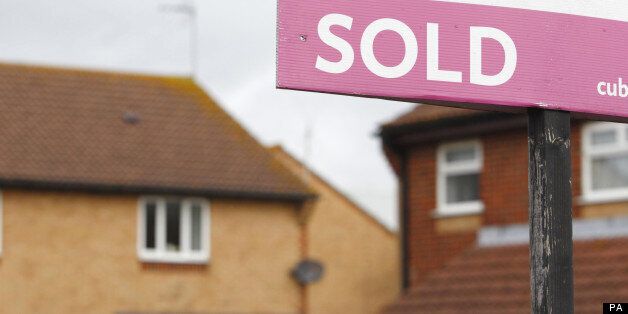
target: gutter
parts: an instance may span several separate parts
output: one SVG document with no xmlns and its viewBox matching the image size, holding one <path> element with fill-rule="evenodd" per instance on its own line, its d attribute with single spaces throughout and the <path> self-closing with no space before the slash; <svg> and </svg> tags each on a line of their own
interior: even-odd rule
<svg viewBox="0 0 628 314">
<path fill-rule="evenodd" d="M 316 199 L 316 195 L 311 193 L 289 192 L 248 191 L 244 190 L 234 190 L 210 188 L 194 188 L 163 186 L 104 184 L 75 181 L 54 181 L 19 179 L 10 179 L 0 178 L 0 186 L 3 188 L 14 188 L 34 190 L 45 190 L 71 192 L 84 192 L 108 194 L 154 194 L 167 195 L 196 196 L 212 198 L 242 199 L 257 200 L 273 200 L 300 203 Z"/>
<path fill-rule="evenodd" d="M 509 129 L 520 128 L 525 128 L 527 125 L 527 117 L 523 115 L 507 113 L 484 113 L 471 116 L 453 118 L 394 126 L 385 126 L 380 129 L 379 134 L 391 147 L 404 147 L 413 146 L 425 143 L 444 140 L 457 139 L 464 137 L 475 136 Z"/>
</svg>

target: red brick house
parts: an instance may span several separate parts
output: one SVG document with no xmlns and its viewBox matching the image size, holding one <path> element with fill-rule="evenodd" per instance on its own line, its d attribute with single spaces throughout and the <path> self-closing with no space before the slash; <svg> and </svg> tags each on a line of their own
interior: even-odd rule
<svg viewBox="0 0 628 314">
<path fill-rule="evenodd" d="M 405 291 L 400 300 L 387 308 L 386 313 L 529 313 L 530 296 L 528 259 L 527 120 L 525 115 L 419 105 L 412 111 L 383 126 L 381 130 L 385 152 L 399 179 L 400 191 L 403 285 Z M 600 313 L 602 301 L 627 300 L 628 258 L 628 180 L 628 125 L 573 119 L 572 123 L 573 205 L 574 224 L 575 308 L 578 313 Z"/>
</svg>

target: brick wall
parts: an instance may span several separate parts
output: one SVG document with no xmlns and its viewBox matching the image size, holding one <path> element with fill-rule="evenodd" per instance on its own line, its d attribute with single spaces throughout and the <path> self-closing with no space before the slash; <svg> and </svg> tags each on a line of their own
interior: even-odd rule
<svg viewBox="0 0 628 314">
<path fill-rule="evenodd" d="M 205 313 L 298 313 L 300 304 L 299 286 L 290 276 L 291 269 L 300 260 L 298 212 L 294 204 L 282 202 L 211 199 L 211 260 L 204 266 L 148 264 L 139 261 L 136 248 L 138 196 L 15 190 L 3 189 L 3 251 L 0 260 L 0 313 Z"/>
<path fill-rule="evenodd" d="M 527 130 L 522 128 L 475 137 L 480 139 L 482 143 L 484 161 L 480 181 L 480 194 L 485 206 L 485 212 L 479 215 L 450 218 L 434 218 L 434 211 L 436 207 L 436 149 L 440 143 L 423 144 L 412 148 L 408 151 L 408 163 L 407 167 L 409 220 L 408 227 L 408 261 L 410 286 L 416 285 L 431 271 L 441 267 L 451 258 L 474 244 L 477 229 L 484 225 L 498 225 L 528 222 L 527 162 L 528 158 L 527 143 Z M 574 123 L 572 130 L 572 151 L 573 185 L 574 196 L 580 195 L 580 124 Z M 574 214 L 579 217 L 580 209 L 574 200 Z"/>
<path fill-rule="evenodd" d="M 320 281 L 307 286 L 306 314 L 377 314 L 382 307 L 394 301 L 400 291 L 399 253 L 400 249 L 398 236 L 386 228 L 339 192 L 322 178 L 311 172 L 305 172 L 302 164 L 280 148 L 270 149 L 277 158 L 294 173 L 302 178 L 305 184 L 319 196 L 306 214 L 307 242 L 306 257 L 319 261 L 325 266 L 324 274 Z"/>
</svg>

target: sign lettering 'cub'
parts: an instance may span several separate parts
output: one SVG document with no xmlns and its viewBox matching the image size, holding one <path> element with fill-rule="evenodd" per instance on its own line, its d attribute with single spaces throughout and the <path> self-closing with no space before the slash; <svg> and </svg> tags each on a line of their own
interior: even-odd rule
<svg viewBox="0 0 628 314">
<path fill-rule="evenodd" d="M 383 78 L 392 79 L 403 77 L 411 71 L 416 64 L 419 49 L 417 39 L 411 28 L 399 20 L 388 18 L 383 18 L 375 21 L 368 25 L 361 36 L 360 50 L 362 60 L 371 73 Z M 506 83 L 515 73 L 517 62 L 517 51 L 514 41 L 504 32 L 496 28 L 473 26 L 469 28 L 470 36 L 469 76 L 471 84 L 487 86 L 496 86 Z M 341 54 L 341 59 L 335 62 L 327 60 L 319 55 L 316 61 L 315 68 L 328 73 L 339 74 L 348 71 L 354 63 L 355 53 L 350 43 L 331 32 L 331 27 L 337 25 L 351 31 L 354 18 L 341 14 L 329 14 L 320 19 L 318 26 L 318 34 L 322 42 L 335 49 Z M 427 23 L 426 53 L 427 52 L 426 68 L 427 80 L 457 83 L 462 83 L 462 71 L 442 70 L 439 63 L 439 23 Z M 401 37 L 405 46 L 405 53 L 402 61 L 397 66 L 387 66 L 380 63 L 375 56 L 374 45 L 375 39 L 382 31 L 393 31 Z M 492 39 L 498 42 L 503 48 L 505 55 L 505 59 L 502 70 L 496 75 L 485 75 L 482 71 L 482 42 L 484 38 Z"/>
<path fill-rule="evenodd" d="M 619 78 L 617 83 L 599 82 L 597 86 L 597 90 L 600 95 L 604 96 L 619 97 L 624 98 L 628 97 L 628 84 L 624 83 L 622 78 Z"/>
</svg>

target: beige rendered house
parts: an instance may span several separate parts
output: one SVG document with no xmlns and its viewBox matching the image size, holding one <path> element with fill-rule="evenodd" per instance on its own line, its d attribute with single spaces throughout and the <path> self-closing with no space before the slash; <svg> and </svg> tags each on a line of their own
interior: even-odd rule
<svg viewBox="0 0 628 314">
<path fill-rule="evenodd" d="M 306 256 L 319 262 L 324 266 L 324 275 L 319 281 L 306 287 L 306 307 L 308 313 L 357 314 L 379 313 L 381 308 L 397 298 L 400 292 L 400 248 L 397 234 L 393 233 L 323 179 L 311 171 L 280 147 L 272 147 L 273 154 L 319 196 L 308 208 L 304 228 L 304 241 Z"/>
<path fill-rule="evenodd" d="M 0 313 L 299 313 L 302 307 L 301 289 L 289 272 L 301 258 L 299 217 L 306 202 L 315 196 L 271 156 L 189 79 L 159 77 L 6 65 L 0 67 L 0 180 L 2 196 L 2 249 L 0 257 Z"/>
<path fill-rule="evenodd" d="M 395 263 L 398 259 L 377 242 L 343 244 L 339 226 L 317 227 L 317 205 L 329 199 L 322 192 L 314 192 L 238 125 L 190 79 L 0 64 L 0 313 L 239 313 L 367 313 L 396 292 L 397 272 L 373 256 L 387 257 L 386 263 Z M 325 263 L 326 273 L 319 282 L 305 287 L 292 276 L 295 265 L 311 256 Z M 364 237 L 369 227 L 384 241 L 395 242 L 396 238 L 359 213 L 354 220 L 340 211 L 334 220 Z M 306 234 L 304 226 L 321 229 L 321 235 Z M 312 223 L 306 224 L 308 213 L 313 212 Z M 326 248 L 324 236 L 333 239 Z M 339 267 L 329 257 L 338 256 Z M 371 249 L 371 255 L 355 258 Z"/>
</svg>

